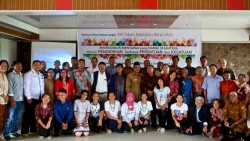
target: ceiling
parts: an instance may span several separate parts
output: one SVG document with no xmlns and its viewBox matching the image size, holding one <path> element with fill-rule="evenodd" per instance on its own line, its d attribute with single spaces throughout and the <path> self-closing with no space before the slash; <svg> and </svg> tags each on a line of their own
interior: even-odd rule
<svg viewBox="0 0 250 141">
<path fill-rule="evenodd" d="M 79 29 L 90 28 L 94 29 L 117 28 L 169 28 L 180 29 L 184 28 L 188 29 L 192 28 L 205 29 L 246 29 L 250 28 L 250 12 L 242 12 L 238 11 L 236 12 L 230 11 L 226 12 L 216 11 L 212 11 L 208 12 L 204 11 L 196 11 L 198 12 L 190 11 L 174 11 L 164 14 L 164 12 L 151 12 L 147 11 L 143 13 L 136 11 L 134 13 L 128 12 L 105 12 L 101 13 L 97 10 L 95 13 L 87 12 L 84 13 L 80 12 L 72 13 L 74 12 L 52 12 L 51 14 L 44 12 L 38 12 L 10 13 L 7 12 L 7 15 L 13 18 L 41 29 Z"/>
</svg>

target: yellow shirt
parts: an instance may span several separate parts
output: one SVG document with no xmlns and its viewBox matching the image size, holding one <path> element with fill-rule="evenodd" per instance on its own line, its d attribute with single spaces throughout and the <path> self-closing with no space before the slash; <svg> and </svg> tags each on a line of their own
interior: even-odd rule
<svg viewBox="0 0 250 141">
<path fill-rule="evenodd" d="M 230 116 L 233 121 L 233 123 L 234 123 L 243 118 L 245 119 L 247 119 L 247 110 L 245 104 L 239 101 L 237 103 L 233 103 L 229 101 L 230 102 L 227 102 L 224 108 L 224 113 L 226 117 Z M 234 129 L 236 131 L 241 133 L 245 133 L 247 130 L 247 124 L 246 120 L 245 121 L 237 125 Z"/>
</svg>

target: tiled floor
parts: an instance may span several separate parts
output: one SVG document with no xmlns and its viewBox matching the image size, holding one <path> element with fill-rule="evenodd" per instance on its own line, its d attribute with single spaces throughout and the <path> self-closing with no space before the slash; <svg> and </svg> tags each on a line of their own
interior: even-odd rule
<svg viewBox="0 0 250 141">
<path fill-rule="evenodd" d="M 90 136 L 86 137 L 80 137 L 66 136 L 62 136 L 50 139 L 53 141 L 215 141 L 219 139 L 211 139 L 207 137 L 204 137 L 200 135 L 194 136 L 189 136 L 182 134 L 177 133 L 175 130 L 166 131 L 164 134 L 160 133 L 156 131 L 151 130 L 141 134 L 136 133 L 132 134 L 128 133 L 121 134 L 117 133 L 107 134 L 106 132 L 98 133 L 100 134 L 91 133 Z M 16 141 L 23 141 L 23 140 L 27 141 L 31 141 L 48 140 L 46 139 L 40 139 L 36 136 L 32 136 L 34 137 L 27 138 L 13 139 Z"/>
</svg>

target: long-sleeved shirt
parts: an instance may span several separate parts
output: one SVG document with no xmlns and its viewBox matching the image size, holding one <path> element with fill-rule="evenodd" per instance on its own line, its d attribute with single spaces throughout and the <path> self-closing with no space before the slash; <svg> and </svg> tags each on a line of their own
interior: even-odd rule
<svg viewBox="0 0 250 141">
<path fill-rule="evenodd" d="M 134 105 L 133 110 L 129 110 L 129 108 L 127 104 L 125 102 L 122 106 L 121 109 L 122 121 L 124 121 L 128 123 L 132 121 L 133 120 L 138 120 L 139 118 L 139 109 L 140 109 L 137 103 L 134 102 Z"/>
<path fill-rule="evenodd" d="M 25 95 L 27 98 L 28 99 L 39 99 L 42 94 L 43 96 L 44 92 L 44 79 L 43 75 L 39 72 L 38 73 L 32 69 L 31 71 L 27 72 L 24 76 L 24 89 Z"/>
<path fill-rule="evenodd" d="M 1 75 L 0 73 L 0 104 L 4 104 L 3 105 L 7 104 L 7 103 L 2 96 L 2 95 L 7 96 L 8 92 L 8 80 L 6 75 L 5 74 Z"/>
<path fill-rule="evenodd" d="M 178 91 L 182 93 L 180 94 L 183 94 L 185 101 L 186 104 L 190 104 L 191 100 L 191 95 L 192 85 L 192 81 L 188 78 L 184 78 L 186 79 L 179 79 L 179 84 L 180 88 L 179 88 L 180 90 Z"/>
<path fill-rule="evenodd" d="M 19 74 L 17 73 L 13 70 L 12 72 L 8 74 L 8 89 L 9 93 L 8 94 L 9 96 L 13 96 L 15 101 L 23 101 L 24 93 L 24 83 L 23 76 L 21 72 Z"/>
<path fill-rule="evenodd" d="M 140 88 L 141 79 L 143 75 L 141 73 L 135 74 L 137 73 L 133 72 L 129 74 L 128 73 L 126 80 L 126 89 L 125 87 L 126 93 L 132 92 L 133 93 L 135 97 L 135 101 L 138 101 L 140 98 L 141 91 Z"/>
<path fill-rule="evenodd" d="M 72 120 L 74 112 L 72 102 L 68 100 L 67 100 L 63 103 L 59 100 L 57 100 L 54 104 L 54 111 L 55 119 L 62 124 L 63 123 L 67 123 L 67 125 L 70 121 L 71 120 Z"/>
</svg>

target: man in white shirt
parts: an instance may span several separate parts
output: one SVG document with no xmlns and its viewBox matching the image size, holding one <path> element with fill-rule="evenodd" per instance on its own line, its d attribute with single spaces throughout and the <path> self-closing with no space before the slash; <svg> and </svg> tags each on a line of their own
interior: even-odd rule
<svg viewBox="0 0 250 141">
<path fill-rule="evenodd" d="M 23 117 L 21 134 L 22 132 L 23 137 L 29 137 L 29 133 L 35 133 L 37 130 L 36 125 L 35 112 L 35 108 L 38 103 L 40 103 L 41 96 L 44 94 L 44 79 L 43 75 L 39 72 L 41 66 L 41 62 L 37 60 L 34 60 L 33 63 L 32 70 L 28 72 L 24 75 L 24 93 L 27 100 L 25 102 L 25 109 Z"/>
<path fill-rule="evenodd" d="M 211 73 L 209 67 L 208 65 L 207 67 L 207 57 L 206 56 L 202 56 L 201 58 L 200 56 L 200 60 L 202 69 L 201 68 L 202 72 L 202 76 L 206 76 L 204 77 L 209 76 L 211 75 Z"/>
<path fill-rule="evenodd" d="M 107 65 L 103 62 L 98 63 L 99 71 L 97 71 L 93 73 L 92 73 L 91 77 L 92 83 L 92 95 L 95 92 L 99 93 L 99 101 L 104 103 L 105 102 L 107 101 L 107 97 L 108 87 L 110 76 L 109 74 L 105 72 L 106 66 Z"/>
<path fill-rule="evenodd" d="M 92 66 L 91 66 L 87 69 L 91 74 L 97 71 L 99 71 L 99 69 L 97 65 L 98 63 L 98 59 L 95 57 L 94 56 L 91 60 L 91 62 Z"/>
</svg>

